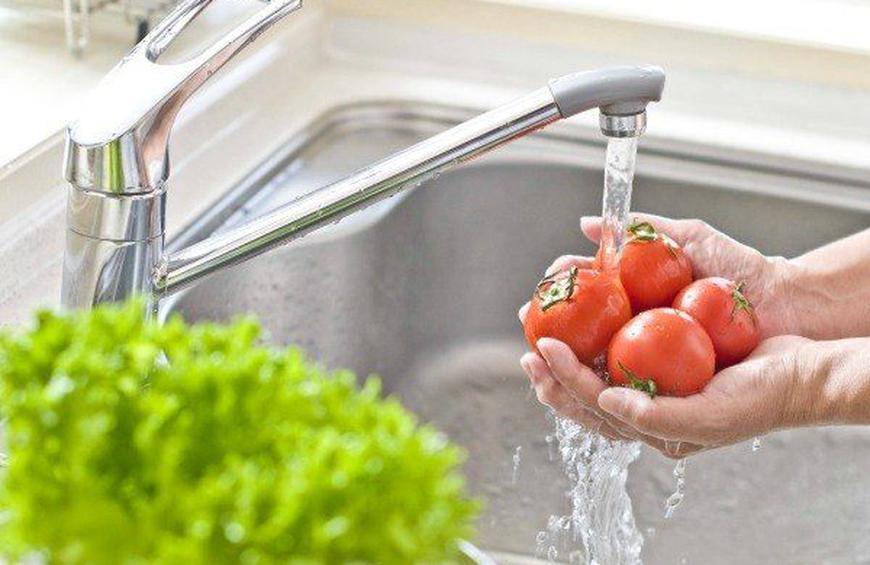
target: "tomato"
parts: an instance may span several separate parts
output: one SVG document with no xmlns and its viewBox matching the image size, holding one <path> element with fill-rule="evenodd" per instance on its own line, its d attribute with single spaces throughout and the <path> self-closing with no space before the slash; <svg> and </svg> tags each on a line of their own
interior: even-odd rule
<svg viewBox="0 0 870 565">
<path fill-rule="evenodd" d="M 566 343 L 582 363 L 589 365 L 605 350 L 611 338 L 632 316 L 629 300 L 617 277 L 596 270 L 572 268 L 544 278 L 537 286 L 524 322 L 525 335 L 530 346 L 535 350 L 537 341 L 543 337 L 550 337 Z"/>
<path fill-rule="evenodd" d="M 700 323 L 684 312 L 670 308 L 658 308 L 643 312 L 632 319 L 614 336 L 609 346 L 607 364 L 612 384 L 627 386 L 647 391 L 652 395 L 686 396 L 699 392 L 715 374 L 715 356 L 712 341 Z"/>
<path fill-rule="evenodd" d="M 648 221 L 634 224 L 628 228 L 628 237 L 623 248 L 619 266 L 621 281 L 630 300 L 634 314 L 653 308 L 670 306 L 677 293 L 693 281 L 693 271 L 691 262 L 682 249 L 668 235 L 658 232 Z M 599 269 L 603 267 L 602 252 L 600 249 L 593 266 Z"/>
<path fill-rule="evenodd" d="M 673 303 L 673 307 L 689 314 L 701 324 L 711 338 L 715 351 L 718 365 L 723 368 L 732 365 L 744 359 L 759 344 L 760 338 L 757 320 L 753 306 L 743 293 L 743 285 L 723 278 L 713 277 L 696 281 L 685 288 L 678 294 Z"/>
</svg>

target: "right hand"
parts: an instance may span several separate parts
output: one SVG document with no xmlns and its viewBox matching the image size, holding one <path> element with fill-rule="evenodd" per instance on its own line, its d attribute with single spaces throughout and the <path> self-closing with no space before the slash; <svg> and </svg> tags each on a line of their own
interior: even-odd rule
<svg viewBox="0 0 870 565">
<path fill-rule="evenodd" d="M 657 229 L 667 234 L 680 245 L 693 262 L 695 279 L 711 276 L 720 276 L 747 283 L 746 295 L 753 301 L 760 323 L 762 339 L 788 333 L 792 317 L 787 310 L 789 302 L 785 289 L 787 261 L 780 258 L 769 258 L 719 232 L 700 220 L 674 220 L 652 215 L 633 215 L 632 220 L 648 221 Z M 600 408 L 597 397 L 608 387 L 591 369 L 581 364 L 563 343 L 545 337 L 537 345 L 540 353 L 529 352 L 520 360 L 541 402 L 551 407 L 561 416 L 569 418 L 612 439 L 635 439 L 643 441 L 671 457 L 680 457 L 703 448 L 703 443 L 681 442 L 675 449 L 667 439 L 643 432 Z M 559 256 L 547 270 L 547 275 L 573 266 L 589 269 L 593 261 L 586 256 Z M 602 221 L 599 217 L 583 217 L 581 221 L 581 229 L 586 237 L 596 244 L 600 241 Z M 527 302 L 519 311 L 520 321 L 524 321 L 529 305 Z"/>
<path fill-rule="evenodd" d="M 648 214 L 631 215 L 632 221 L 648 221 L 658 230 L 666 234 L 679 244 L 693 263 L 695 279 L 717 276 L 746 284 L 745 293 L 755 308 L 762 340 L 774 336 L 800 333 L 791 304 L 788 280 L 792 266 L 782 257 L 768 257 L 718 231 L 703 221 L 695 219 L 682 219 L 676 220 Z M 602 222 L 600 217 L 582 217 L 581 230 L 588 239 L 597 244 L 600 240 Z M 554 264 L 567 264 L 567 258 L 561 257 Z"/>
</svg>

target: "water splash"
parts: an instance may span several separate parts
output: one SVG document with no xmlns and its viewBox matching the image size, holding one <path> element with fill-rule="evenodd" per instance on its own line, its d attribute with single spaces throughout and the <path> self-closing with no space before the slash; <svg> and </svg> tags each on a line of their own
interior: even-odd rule
<svg viewBox="0 0 870 565">
<path fill-rule="evenodd" d="M 626 490 L 627 468 L 640 454 L 640 444 L 611 441 L 569 420 L 555 418 L 555 434 L 564 471 L 574 486 L 567 493 L 571 508 L 570 515 L 550 517 L 546 528 L 537 535 L 537 555 L 553 561 L 558 554 L 568 555 L 570 563 L 598 564 L 602 563 L 639 564 L 643 538 L 635 523 L 631 502 Z"/>
<path fill-rule="evenodd" d="M 547 434 L 545 437 L 545 441 L 547 445 L 548 460 L 552 462 L 555 461 L 557 450 L 555 434 Z"/>
<path fill-rule="evenodd" d="M 517 446 L 513 455 L 512 458 L 513 463 L 511 485 L 517 485 L 519 467 L 521 460 L 521 446 Z"/>
<path fill-rule="evenodd" d="M 685 458 L 678 461 L 674 469 L 673 474 L 676 480 L 676 487 L 674 493 L 669 496 L 665 503 L 665 519 L 671 518 L 677 508 L 682 502 L 684 498 L 685 484 L 685 472 L 687 460 Z"/>
<path fill-rule="evenodd" d="M 762 441 L 760 437 L 755 437 L 752 442 L 751 448 L 753 452 L 754 452 L 758 451 L 761 447 L 762 443 Z"/>
</svg>

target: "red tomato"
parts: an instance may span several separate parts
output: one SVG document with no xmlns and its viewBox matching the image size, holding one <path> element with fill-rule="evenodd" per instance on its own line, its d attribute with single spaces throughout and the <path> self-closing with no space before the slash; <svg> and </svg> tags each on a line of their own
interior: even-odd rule
<svg viewBox="0 0 870 565">
<path fill-rule="evenodd" d="M 643 312 L 632 319 L 616 334 L 610 344 L 608 354 L 608 368 L 612 384 L 627 386 L 647 391 L 652 395 L 686 396 L 699 392 L 714 375 L 715 365 L 714 349 L 710 338 L 700 324 L 686 313 L 670 308 L 658 308 Z"/>
<path fill-rule="evenodd" d="M 648 221 L 634 224 L 628 228 L 628 237 L 623 248 L 620 260 L 620 277 L 635 314 L 652 308 L 669 306 L 679 291 L 692 282 L 693 272 L 691 262 L 680 247 L 668 235 L 656 231 Z M 601 270 L 603 261 L 600 249 L 593 266 Z"/>
<path fill-rule="evenodd" d="M 606 349 L 611 338 L 631 317 L 630 303 L 625 292 L 617 278 L 598 271 L 573 267 L 543 279 L 536 288 L 524 324 L 525 335 L 530 346 L 535 350 L 537 341 L 543 337 L 550 337 L 566 343 L 582 363 L 589 365 Z"/>
<path fill-rule="evenodd" d="M 673 307 L 689 314 L 701 324 L 711 338 L 716 354 L 717 364 L 721 367 L 726 367 L 743 360 L 758 345 L 760 338 L 756 316 L 753 306 L 743 293 L 743 285 L 723 278 L 713 277 L 696 281 L 685 288 L 679 293 L 673 303 Z"/>
</svg>

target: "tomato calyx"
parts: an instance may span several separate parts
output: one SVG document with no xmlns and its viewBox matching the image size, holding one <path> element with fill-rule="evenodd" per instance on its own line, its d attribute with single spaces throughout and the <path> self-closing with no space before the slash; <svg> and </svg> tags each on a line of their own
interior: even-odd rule
<svg viewBox="0 0 870 565">
<path fill-rule="evenodd" d="M 635 221 L 627 229 L 628 233 L 632 236 L 634 241 L 652 242 L 657 240 L 659 235 L 652 223 Z"/>
<path fill-rule="evenodd" d="M 746 284 L 745 282 L 738 282 L 732 292 L 731 297 L 734 304 L 730 315 L 732 320 L 741 311 L 746 311 L 751 318 L 754 324 L 758 322 L 757 321 L 754 307 L 752 304 L 743 292 Z"/>
<path fill-rule="evenodd" d="M 633 389 L 645 392 L 653 399 L 657 393 L 657 387 L 655 383 L 652 379 L 643 379 L 637 376 L 638 375 L 625 366 L 621 361 L 617 361 L 619 369 L 628 377 L 629 383 L 629 387 Z"/>
<path fill-rule="evenodd" d="M 541 310 L 545 311 L 559 303 L 569 299 L 573 295 L 576 278 L 579 270 L 576 266 L 572 266 L 566 271 L 561 271 L 549 276 L 545 276 L 537 285 L 535 293 L 540 301 Z"/>
<path fill-rule="evenodd" d="M 677 258 L 676 251 L 678 246 L 674 240 L 664 233 L 659 233 L 651 223 L 647 222 L 641 222 L 635 221 L 627 230 L 632 237 L 631 242 L 653 242 L 659 240 L 664 243 L 671 257 Z"/>
</svg>

